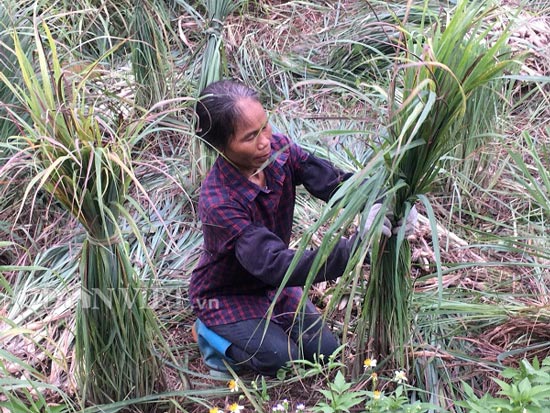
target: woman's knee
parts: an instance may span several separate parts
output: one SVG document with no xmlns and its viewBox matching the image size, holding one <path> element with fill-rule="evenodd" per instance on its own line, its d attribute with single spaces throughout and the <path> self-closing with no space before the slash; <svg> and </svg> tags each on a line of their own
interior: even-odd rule
<svg viewBox="0 0 550 413">
<path fill-rule="evenodd" d="M 278 369 L 285 366 L 289 361 L 297 359 L 299 354 L 296 344 L 281 327 L 269 321 L 266 328 L 266 320 L 247 320 L 230 326 L 219 326 L 213 327 L 226 337 L 232 344 L 227 351 L 227 355 L 237 362 L 244 364 L 256 371 L 264 375 L 275 376 Z"/>
<path fill-rule="evenodd" d="M 275 348 L 264 349 L 260 348 L 254 355 L 253 353 L 250 363 L 251 367 L 255 370 L 264 375 L 275 376 L 278 370 L 288 365 L 289 361 L 298 359 L 298 351 L 297 347 L 294 343 L 290 342 L 284 347 L 273 349 Z"/>
</svg>

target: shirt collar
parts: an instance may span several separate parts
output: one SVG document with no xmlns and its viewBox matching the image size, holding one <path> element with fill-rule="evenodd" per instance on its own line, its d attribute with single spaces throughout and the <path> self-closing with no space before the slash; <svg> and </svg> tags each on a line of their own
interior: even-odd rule
<svg viewBox="0 0 550 413">
<path fill-rule="evenodd" d="M 287 160 L 289 155 L 289 150 L 288 146 L 283 146 L 277 145 L 272 151 L 272 155 L 275 159 L 271 162 L 269 166 L 271 174 L 271 178 L 277 183 L 281 186 L 283 185 L 285 176 L 283 167 Z"/>
<path fill-rule="evenodd" d="M 233 190 L 242 194 L 250 201 L 254 200 L 261 191 L 260 187 L 253 183 L 240 173 L 238 169 L 225 158 L 221 155 L 219 155 L 216 162 L 223 180 Z M 274 144 L 272 147 L 271 155 L 273 160 L 266 166 L 265 171 L 266 175 L 271 179 L 270 185 L 277 184 L 282 187 L 285 176 L 283 167 L 287 160 L 289 155 L 289 150 L 287 146 L 280 145 L 278 139 L 274 139 Z"/>
</svg>

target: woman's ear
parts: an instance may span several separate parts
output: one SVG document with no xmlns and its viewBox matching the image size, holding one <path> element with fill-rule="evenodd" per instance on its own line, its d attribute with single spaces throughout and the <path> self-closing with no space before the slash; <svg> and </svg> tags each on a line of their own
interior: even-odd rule
<svg viewBox="0 0 550 413">
<path fill-rule="evenodd" d="M 219 151 L 224 152 L 235 137 L 234 133 L 232 134 L 230 134 L 227 139 L 224 143 L 224 144 L 219 147 Z"/>
<path fill-rule="evenodd" d="M 227 141 L 222 145 L 219 146 L 214 149 L 220 154 L 225 155 L 226 150 L 229 145 L 229 144 L 231 137 L 229 137 Z"/>
</svg>

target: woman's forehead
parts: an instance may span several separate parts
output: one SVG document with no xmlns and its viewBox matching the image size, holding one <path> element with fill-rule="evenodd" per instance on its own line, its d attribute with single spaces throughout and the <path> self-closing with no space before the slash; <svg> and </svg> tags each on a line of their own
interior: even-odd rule
<svg viewBox="0 0 550 413">
<path fill-rule="evenodd" d="M 258 118 L 266 117 L 267 116 L 266 112 L 261 103 L 256 100 L 249 98 L 245 98 L 240 100 L 237 104 L 239 109 L 239 121 L 250 123 L 258 120 Z"/>
</svg>

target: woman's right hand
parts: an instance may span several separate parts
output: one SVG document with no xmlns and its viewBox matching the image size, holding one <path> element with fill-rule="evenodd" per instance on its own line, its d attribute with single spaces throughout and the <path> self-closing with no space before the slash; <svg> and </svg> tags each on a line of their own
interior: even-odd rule
<svg viewBox="0 0 550 413">
<path fill-rule="evenodd" d="M 383 204 L 377 203 L 371 207 L 366 217 L 362 216 L 359 225 L 358 232 L 360 239 L 364 240 L 368 233 L 378 218 L 377 218 L 380 213 L 381 209 L 383 208 Z M 381 231 L 383 235 L 389 238 L 392 234 L 392 227 L 391 218 L 393 217 L 393 213 L 391 211 L 387 211 L 387 212 L 383 219 L 383 224 L 381 228 Z"/>
</svg>

